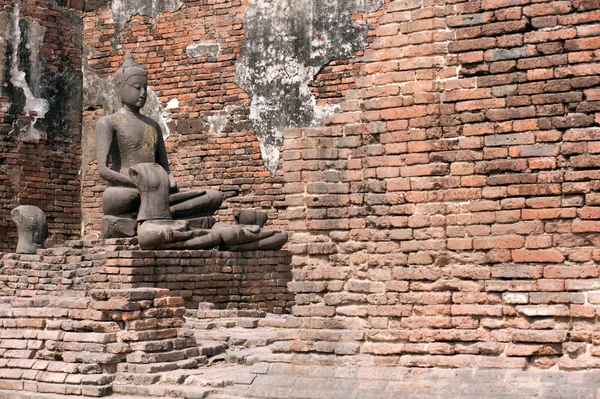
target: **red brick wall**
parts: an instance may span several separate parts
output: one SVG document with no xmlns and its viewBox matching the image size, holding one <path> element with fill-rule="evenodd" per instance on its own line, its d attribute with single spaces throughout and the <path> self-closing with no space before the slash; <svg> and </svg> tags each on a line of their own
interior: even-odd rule
<svg viewBox="0 0 600 399">
<path fill-rule="evenodd" d="M 171 114 L 173 135 L 167 140 L 172 165 L 181 187 L 219 187 L 229 199 L 227 204 L 268 209 L 279 224 L 294 233 L 288 248 L 293 252 L 295 315 L 303 318 L 305 328 L 342 328 L 361 331 L 335 353 L 378 355 L 381 362 L 399 362 L 404 365 L 457 366 L 467 358 L 453 355 L 500 355 L 486 365 L 526 366 L 596 367 L 598 281 L 598 180 L 596 152 L 600 120 L 598 116 L 600 6 L 596 1 L 460 0 L 388 0 L 379 12 L 357 18 L 372 24 L 370 48 L 349 61 L 336 61 L 321 71 L 311 88 L 319 101 L 339 102 L 342 112 L 330 118 L 323 128 L 287 130 L 278 177 L 268 178 L 248 118 L 249 99 L 234 83 L 234 63 L 240 53 L 244 35 L 242 20 L 245 2 L 236 1 L 214 4 L 187 2 L 181 10 L 155 18 L 135 17 L 118 37 L 122 46 L 116 55 L 111 47 L 112 29 L 109 9 L 85 13 L 85 41 L 93 48 L 88 64 L 102 78 L 117 70 L 125 50 L 132 49 L 140 63 L 147 63 L 151 86 L 164 104 L 176 95 L 181 101 L 179 111 Z M 98 231 L 101 185 L 92 165 L 84 180 L 84 212 L 89 218 L 89 232 Z M 240 116 L 220 134 L 209 133 L 207 127 L 194 125 L 194 119 L 221 112 L 225 106 L 236 106 Z M 208 38 L 224 38 L 220 57 L 188 59 L 184 52 L 186 44 Z M 308 339 L 292 346 L 308 352 L 335 351 L 335 346 L 315 345 Z M 340 334 L 316 334 L 320 340 L 339 340 Z M 91 122 L 104 111 L 90 110 L 85 116 Z M 219 213 L 228 220 L 227 209 Z"/>
<path fill-rule="evenodd" d="M 492 367 L 552 366 L 558 362 L 562 368 L 598 367 L 598 340 L 600 235 L 599 181 L 597 148 L 600 138 L 600 39 L 600 3 L 593 1 L 556 1 L 502 0 L 460 1 L 409 0 L 388 2 L 374 20 L 372 46 L 350 63 L 359 76 L 341 104 L 343 112 L 331 118 L 325 128 L 298 129 L 286 132 L 282 162 L 289 228 L 293 231 L 294 279 L 291 288 L 297 295 L 293 314 L 304 318 L 306 328 L 343 328 L 365 332 L 352 337 L 354 347 L 340 348 L 347 354 L 371 354 L 382 356 L 381 362 L 417 366 L 460 366 L 470 354 L 503 356 Z M 302 351 L 320 351 L 322 347 L 307 339 L 292 346 Z M 482 360 L 467 360 L 472 366 L 489 364 Z M 322 351 L 338 353 L 333 345 Z"/>
<path fill-rule="evenodd" d="M 10 102 L 8 97 L 0 97 L 0 251 L 15 251 L 17 238 L 16 226 L 10 219 L 10 210 L 19 205 L 34 205 L 39 207 L 46 213 L 51 241 L 55 242 L 79 236 L 81 219 L 79 170 L 81 165 L 81 124 L 79 120 L 71 121 L 62 135 L 25 143 L 18 138 L 12 127 L 14 121 L 18 119 L 29 120 L 31 116 L 24 113 L 10 114 Z M 71 39 L 82 32 L 76 32 L 76 26 L 72 26 L 68 8 L 59 6 L 54 0 L 38 0 L 26 2 L 19 2 L 20 18 L 40 25 L 46 29 L 43 41 L 40 45 L 40 53 L 46 64 L 46 69 L 60 74 L 68 66 L 80 71 L 81 65 L 81 50 Z M 1 0 L 0 5 L 0 12 L 10 13 L 13 1 Z M 7 68 L 6 59 L 3 67 Z"/>
</svg>

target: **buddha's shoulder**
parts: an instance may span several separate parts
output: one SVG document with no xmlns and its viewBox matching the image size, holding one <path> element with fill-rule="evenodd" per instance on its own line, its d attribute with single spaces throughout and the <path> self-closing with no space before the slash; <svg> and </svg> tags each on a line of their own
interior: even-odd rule
<svg viewBox="0 0 600 399">
<path fill-rule="evenodd" d="M 122 114 L 121 116 L 119 112 L 118 112 L 100 117 L 96 123 L 97 126 L 112 126 L 121 122 L 125 119 L 123 115 Z"/>
</svg>

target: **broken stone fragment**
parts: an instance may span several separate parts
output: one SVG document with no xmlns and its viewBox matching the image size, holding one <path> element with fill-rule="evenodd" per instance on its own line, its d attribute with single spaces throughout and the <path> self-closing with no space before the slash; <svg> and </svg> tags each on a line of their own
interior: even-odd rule
<svg viewBox="0 0 600 399">
<path fill-rule="evenodd" d="M 18 231 L 18 243 L 16 252 L 23 254 L 35 254 L 37 249 L 44 248 L 44 243 L 48 235 L 46 216 L 42 210 L 36 206 L 22 205 L 15 208 L 11 211 L 11 218 L 16 223 Z"/>
<path fill-rule="evenodd" d="M 102 218 L 102 224 L 101 229 L 102 238 L 120 238 L 135 237 L 137 228 L 137 223 L 135 219 L 126 218 L 122 218 L 108 215 Z"/>
<path fill-rule="evenodd" d="M 251 210 L 241 210 L 235 209 L 233 212 L 236 223 L 242 225 L 257 225 L 262 228 L 265 224 L 268 219 L 268 215 L 264 212 Z"/>
</svg>

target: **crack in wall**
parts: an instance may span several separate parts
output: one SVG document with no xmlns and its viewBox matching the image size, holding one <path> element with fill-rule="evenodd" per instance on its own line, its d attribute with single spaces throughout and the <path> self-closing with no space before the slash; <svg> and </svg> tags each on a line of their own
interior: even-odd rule
<svg viewBox="0 0 600 399">
<path fill-rule="evenodd" d="M 321 69 L 333 60 L 351 58 L 353 53 L 368 46 L 368 26 L 357 24 L 352 15 L 361 12 L 373 12 L 383 5 L 384 0 L 332 0 L 324 2 L 320 0 L 251 0 L 244 17 L 246 35 L 242 54 L 236 65 L 236 83 L 252 97 L 250 116 L 254 130 L 261 144 L 261 151 L 266 168 L 274 175 L 279 163 L 279 153 L 283 140 L 283 130 L 292 127 L 320 126 L 325 117 L 337 111 L 335 106 L 318 107 L 309 86 Z"/>
</svg>

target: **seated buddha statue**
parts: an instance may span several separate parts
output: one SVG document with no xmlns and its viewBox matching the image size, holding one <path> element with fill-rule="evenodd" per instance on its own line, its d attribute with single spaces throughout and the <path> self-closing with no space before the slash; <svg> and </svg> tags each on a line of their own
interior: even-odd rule
<svg viewBox="0 0 600 399">
<path fill-rule="evenodd" d="M 169 185 L 169 210 L 173 219 L 191 219 L 204 218 L 212 221 L 211 215 L 221 206 L 223 198 L 218 190 L 194 190 L 186 192 L 179 192 L 176 182 L 169 167 L 165 145 L 160 127 L 156 121 L 139 113 L 146 103 L 148 88 L 148 78 L 145 70 L 135 62 L 132 53 L 128 52 L 122 65 L 116 73 L 116 83 L 122 106 L 117 112 L 99 119 L 96 126 L 96 146 L 99 175 L 109 183 L 102 197 L 102 208 L 104 215 L 102 232 L 104 238 L 126 237 L 135 235 L 140 204 L 140 195 L 129 174 L 129 170 L 135 165 L 145 163 L 155 163 L 161 166 L 168 175 Z"/>
</svg>

